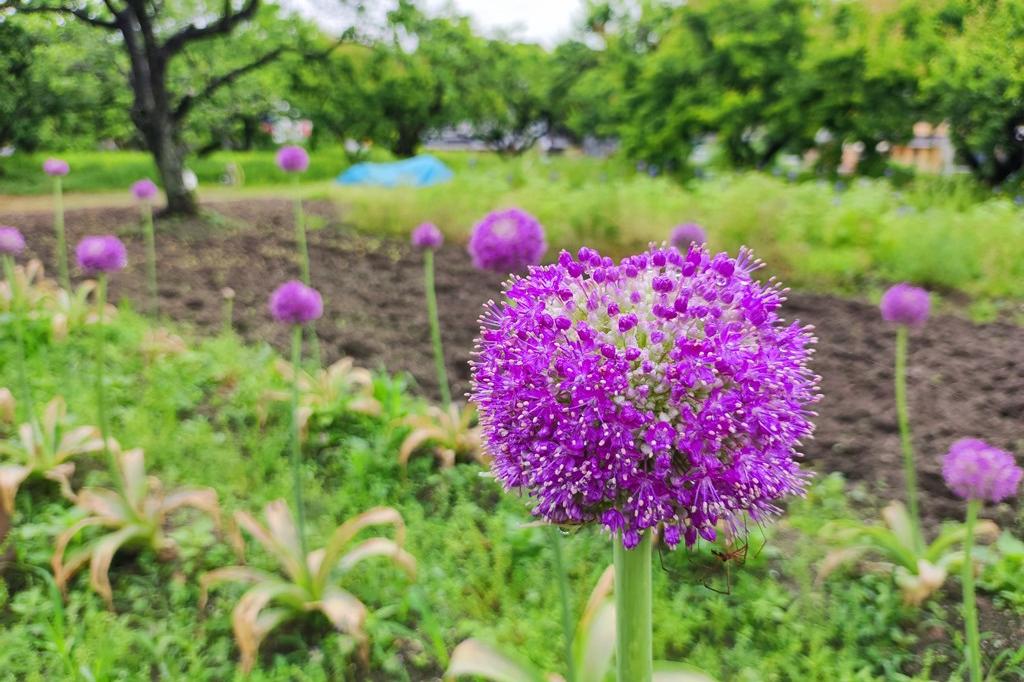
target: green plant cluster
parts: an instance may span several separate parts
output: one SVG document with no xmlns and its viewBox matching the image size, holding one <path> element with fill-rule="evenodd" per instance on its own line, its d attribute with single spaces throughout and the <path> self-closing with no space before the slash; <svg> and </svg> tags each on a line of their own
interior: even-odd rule
<svg viewBox="0 0 1024 682">
<path fill-rule="evenodd" d="M 339 410 L 318 424 L 325 436 L 307 444 L 302 474 L 313 547 L 341 521 L 376 505 L 398 508 L 408 525 L 406 548 L 420 562 L 415 584 L 367 563 L 348 578 L 371 610 L 367 622 L 371 674 L 383 679 L 422 680 L 440 675 L 455 644 L 470 636 L 511 646 L 542 670 L 561 670 L 556 586 L 546 529 L 531 527 L 523 501 L 506 494 L 473 463 L 438 469 L 430 457 L 414 458 L 403 477 L 396 454 L 407 432 L 400 421 L 421 408 L 401 378 L 376 374 L 371 389 L 381 408 L 378 417 Z M 826 520 L 850 517 L 841 479 L 832 476 L 820 480 L 807 499 L 793 504 L 786 522 L 770 531 L 764 548 L 755 529 L 747 563 L 727 576 L 705 573 L 701 554 L 665 553 L 655 564 L 655 648 L 657 657 L 686 662 L 724 680 L 876 680 L 923 679 L 956 666 L 958 652 L 933 639 L 935 628 L 953 638 L 952 618 L 936 603 L 924 615 L 905 608 L 893 580 L 870 575 L 816 586 L 815 565 L 823 551 L 814 535 Z M 208 523 L 177 523 L 170 531 L 181 550 L 178 559 L 164 564 L 148 552 L 120 554 L 111 571 L 114 612 L 78 577 L 64 602 L 45 569 L 53 552 L 52 538 L 72 521 L 72 513 L 49 486 L 29 486 L 19 494 L 11 539 L 17 555 L 0 582 L 0 678 L 23 680 L 76 679 L 234 679 L 238 660 L 229 615 L 241 588 L 223 587 L 199 610 L 198 576 L 235 561 L 228 546 L 211 540 Z M 232 334 L 204 340 L 187 337 L 186 349 L 154 356 L 151 323 L 125 309 L 106 328 L 110 351 L 106 375 L 113 436 L 147 451 L 147 467 L 170 487 L 206 485 L 215 489 L 226 512 L 252 510 L 289 494 L 287 407 L 266 401 L 266 390 L 283 387 L 272 348 L 245 346 Z M 272 633 L 251 680 L 359 679 L 350 658 L 352 643 L 315 615 Z M 71 413 L 92 420 L 91 339 L 78 334 L 52 344 L 48 325 L 29 324 L 29 367 L 38 399 L 64 394 Z M 610 559 L 606 537 L 585 531 L 564 539 L 572 599 L 579 609 Z M 0 344 L 0 384 L 13 384 L 13 342 L 5 336 Z M 85 483 L 104 480 L 104 467 L 80 465 Z M 268 556 L 252 552 L 252 566 L 274 570 Z"/>
</svg>

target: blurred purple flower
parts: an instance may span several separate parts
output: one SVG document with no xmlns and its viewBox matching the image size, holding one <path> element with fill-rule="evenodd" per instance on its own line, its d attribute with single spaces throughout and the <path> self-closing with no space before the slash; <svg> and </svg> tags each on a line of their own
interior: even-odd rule
<svg viewBox="0 0 1024 682">
<path fill-rule="evenodd" d="M 16 228 L 8 226 L 0 226 L 0 254 L 13 256 L 21 253 L 24 249 L 26 245 L 24 238 L 20 231 Z"/>
<path fill-rule="evenodd" d="M 529 266 L 538 264 L 546 251 L 547 247 L 543 228 L 537 219 L 525 211 L 515 208 L 511 208 L 488 213 L 473 229 L 468 246 L 474 267 L 503 273 L 522 271 Z"/>
<path fill-rule="evenodd" d="M 921 326 L 927 321 L 930 311 L 930 296 L 926 290 L 906 283 L 901 283 L 893 286 L 884 293 L 879 306 L 884 320 L 904 325 L 917 327 Z"/>
<path fill-rule="evenodd" d="M 695 223 L 685 223 L 677 226 L 672 230 L 669 241 L 671 245 L 684 252 L 688 250 L 691 243 L 702 244 L 706 242 L 706 232 L 701 226 Z"/>
<path fill-rule="evenodd" d="M 943 461 L 943 476 L 946 483 L 952 491 L 962 498 L 996 503 L 1016 495 L 1024 472 L 1015 462 L 1013 455 L 997 448 L 979 439 L 967 438 L 955 441 Z"/>
<path fill-rule="evenodd" d="M 140 201 L 149 201 L 158 195 L 158 187 L 153 181 L 148 178 L 144 178 L 133 183 L 131 190 L 134 197 Z"/>
<path fill-rule="evenodd" d="M 533 513 L 551 523 L 565 525 L 600 524 L 611 532 L 621 532 L 625 547 L 635 546 L 644 530 L 664 526 L 666 543 L 693 545 L 699 537 L 713 539 L 720 521 L 732 532 L 741 533 L 744 513 L 759 521 L 779 511 L 774 502 L 785 495 L 802 493 L 808 475 L 797 466 L 799 444 L 813 432 L 811 405 L 818 400 L 818 379 L 807 366 L 815 340 L 809 327 L 784 323 L 778 314 L 785 292 L 778 285 L 758 283 L 750 274 L 762 265 L 745 250 L 735 259 L 694 244 L 685 252 L 655 248 L 617 263 L 586 247 L 575 258 L 563 251 L 556 264 L 532 269 L 529 275 L 507 282 L 504 303 L 488 303 L 482 316 L 477 359 L 472 362 L 473 400 L 478 404 L 486 448 L 493 455 L 493 472 L 507 489 L 525 489 L 536 501 Z"/>
<path fill-rule="evenodd" d="M 304 148 L 297 146 L 284 146 L 278 150 L 276 157 L 276 163 L 282 171 L 295 173 L 307 171 L 310 161 L 309 156 L 307 152 Z"/>
<path fill-rule="evenodd" d="M 46 174 L 50 176 L 66 176 L 69 172 L 69 166 L 67 162 L 63 160 L 54 158 L 51 158 L 44 161 L 43 165 L 43 169 Z"/>
<path fill-rule="evenodd" d="M 323 312 L 323 305 L 321 296 L 317 290 L 310 287 L 297 280 L 291 280 L 278 287 L 273 293 L 269 302 L 269 309 L 271 314 L 277 321 L 289 324 L 304 324 L 320 318 Z"/>
<path fill-rule="evenodd" d="M 435 250 L 441 246 L 444 240 L 443 235 L 437 226 L 432 223 L 427 222 L 418 226 L 412 231 L 411 240 L 413 246 L 419 249 L 428 249 Z"/>
<path fill-rule="evenodd" d="M 89 274 L 106 273 L 122 270 L 127 264 L 127 256 L 126 249 L 121 240 L 112 235 L 84 237 L 79 243 L 76 249 L 76 256 L 78 265 Z"/>
</svg>

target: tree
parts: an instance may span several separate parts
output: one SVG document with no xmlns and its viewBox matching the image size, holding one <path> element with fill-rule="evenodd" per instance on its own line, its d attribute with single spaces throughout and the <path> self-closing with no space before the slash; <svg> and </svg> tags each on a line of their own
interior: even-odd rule
<svg viewBox="0 0 1024 682">
<path fill-rule="evenodd" d="M 225 0 L 221 3 L 203 0 L 187 3 L 191 18 L 182 20 L 166 3 L 146 0 L 103 0 L 99 2 L 71 0 L 0 0 L 0 10 L 13 10 L 15 14 L 52 14 L 75 20 L 91 27 L 119 35 L 129 62 L 129 81 L 133 95 L 131 119 L 148 149 L 153 155 L 168 198 L 168 213 L 193 214 L 198 210 L 195 195 L 186 187 L 183 177 L 184 163 L 187 150 L 182 138 L 183 125 L 196 106 L 241 77 L 274 61 L 287 49 L 284 43 L 272 44 L 244 63 L 228 68 L 195 87 L 179 90 L 172 87 L 170 76 L 174 64 L 191 46 L 229 35 L 256 17 L 261 8 L 261 0 L 242 0 L 239 6 L 234 0 Z"/>
<path fill-rule="evenodd" d="M 983 0 L 959 0 L 940 4 L 922 25 L 934 29 L 934 33 L 922 35 L 922 40 L 928 40 L 931 49 L 922 51 L 920 62 L 926 71 L 924 88 L 937 117 L 949 121 L 951 139 L 961 160 L 979 180 L 993 186 L 1018 178 L 1024 169 L 1024 45 L 1020 39 L 1024 26 L 1024 2 L 1017 0 L 994 2 Z"/>
</svg>

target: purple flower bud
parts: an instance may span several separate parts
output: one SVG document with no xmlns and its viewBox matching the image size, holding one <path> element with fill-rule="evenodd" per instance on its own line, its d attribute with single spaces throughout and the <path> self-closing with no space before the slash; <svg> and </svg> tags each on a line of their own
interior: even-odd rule
<svg viewBox="0 0 1024 682">
<path fill-rule="evenodd" d="M 670 244 L 679 250 L 684 252 L 688 250 L 691 244 L 695 243 L 699 245 L 706 243 L 706 232 L 701 226 L 695 223 L 686 223 L 676 226 L 672 231 L 669 240 Z"/>
<path fill-rule="evenodd" d="M 1016 495 L 1024 472 L 1016 463 L 1013 455 L 978 439 L 967 438 L 955 441 L 944 458 L 942 472 L 946 483 L 952 491 L 962 498 L 996 503 Z"/>
<path fill-rule="evenodd" d="M 79 267 L 89 274 L 108 273 L 122 270 L 127 264 L 127 254 L 125 246 L 121 240 L 112 235 L 103 235 L 99 236 L 89 236 L 82 239 L 76 247 L 76 257 Z"/>
<path fill-rule="evenodd" d="M 413 246 L 419 249 L 426 249 L 435 250 L 441 246 L 444 240 L 443 235 L 437 226 L 432 223 L 427 222 L 418 226 L 412 231 L 411 240 Z"/>
<path fill-rule="evenodd" d="M 917 327 L 921 326 L 927 321 L 930 311 L 930 298 L 927 290 L 904 283 L 900 283 L 887 290 L 881 299 L 880 308 L 883 319 L 887 321 L 909 326 Z"/>
<path fill-rule="evenodd" d="M 52 177 L 66 176 L 69 172 L 69 166 L 67 162 L 63 160 L 54 158 L 51 158 L 44 161 L 43 166 L 43 171 L 48 175 Z"/>
<path fill-rule="evenodd" d="M 320 318 L 323 312 L 323 305 L 321 296 L 318 291 L 296 280 L 291 280 L 278 287 L 273 293 L 269 302 L 269 309 L 271 314 L 277 321 L 289 324 L 304 324 Z"/>
<path fill-rule="evenodd" d="M 133 183 L 131 190 L 134 197 L 140 201 L 149 201 L 158 195 L 158 187 L 153 181 L 148 178 L 144 178 Z"/>
<path fill-rule="evenodd" d="M 536 218 L 522 210 L 511 208 L 490 213 L 473 228 L 468 247 L 474 266 L 479 269 L 505 273 L 521 271 L 532 265 L 538 264 L 546 251 L 547 247 L 543 228 Z"/>
<path fill-rule="evenodd" d="M 285 172 L 294 173 L 305 172 L 308 168 L 310 161 L 308 153 L 304 148 L 297 146 L 284 146 L 279 149 L 276 156 L 276 162 L 279 168 Z"/>
<path fill-rule="evenodd" d="M 26 246 L 24 238 L 20 231 L 14 227 L 4 226 L 0 226 L 0 254 L 13 256 L 21 253 Z"/>
</svg>

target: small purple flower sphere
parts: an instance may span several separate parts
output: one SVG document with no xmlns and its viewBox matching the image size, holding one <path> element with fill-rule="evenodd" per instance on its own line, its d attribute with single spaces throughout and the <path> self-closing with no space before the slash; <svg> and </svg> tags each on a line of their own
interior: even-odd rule
<svg viewBox="0 0 1024 682">
<path fill-rule="evenodd" d="M 125 246 L 121 240 L 112 235 L 84 237 L 78 244 L 76 250 L 76 256 L 78 265 L 89 274 L 106 273 L 122 270 L 127 264 L 127 254 Z"/>
<path fill-rule="evenodd" d="M 673 248 L 655 248 L 617 263 L 586 247 L 575 258 L 563 251 L 556 264 L 532 268 L 527 277 L 513 276 L 505 286 L 505 302 L 486 304 L 472 368 L 472 399 L 478 405 L 485 446 L 493 458 L 493 472 L 506 489 L 523 489 L 536 501 L 532 513 L 550 523 L 569 526 L 598 524 L 621 536 L 625 548 L 635 547 L 644 531 L 661 527 L 667 546 L 714 539 L 719 521 L 733 534 L 742 534 L 745 514 L 758 521 L 778 512 L 777 499 L 802 492 L 808 477 L 797 464 L 801 442 L 813 433 L 811 405 L 818 400 L 818 379 L 808 367 L 814 341 L 810 328 L 782 321 L 779 311 L 786 291 L 750 276 L 761 265 L 745 249 L 734 259 L 693 244 L 685 254 Z"/>
<path fill-rule="evenodd" d="M 521 271 L 532 265 L 539 264 L 547 248 L 543 228 L 537 219 L 525 211 L 515 208 L 491 212 L 473 228 L 468 247 L 475 268 L 505 273 Z"/>
<path fill-rule="evenodd" d="M 279 149 L 276 156 L 276 163 L 281 170 L 292 173 L 297 173 L 306 171 L 310 162 L 309 156 L 307 152 L 303 147 L 294 146 L 285 146 Z"/>
<path fill-rule="evenodd" d="M 44 161 L 43 165 L 43 169 L 46 174 L 53 177 L 69 175 L 69 166 L 67 162 L 60 159 L 51 158 Z"/>
<path fill-rule="evenodd" d="M 682 251 L 687 251 L 691 243 L 702 244 L 706 242 L 706 232 L 701 226 L 695 223 L 685 223 L 675 227 L 672 232 L 669 240 L 671 245 Z"/>
<path fill-rule="evenodd" d="M 0 226 L 0 254 L 13 256 L 21 253 L 24 249 L 26 245 L 24 238 L 20 231 L 16 228 L 7 226 Z"/>
<path fill-rule="evenodd" d="M 444 239 L 443 235 L 437 226 L 428 222 L 418 226 L 412 231 L 411 240 L 413 246 L 419 249 L 426 249 L 435 250 L 443 244 Z"/>
<path fill-rule="evenodd" d="M 154 198 L 158 193 L 158 187 L 153 181 L 148 178 L 144 178 L 132 184 L 131 191 L 134 197 L 140 201 L 148 201 Z"/>
<path fill-rule="evenodd" d="M 901 283 L 893 286 L 885 292 L 881 299 L 880 306 L 881 313 L 884 320 L 908 326 L 917 327 L 921 326 L 927 321 L 930 311 L 930 296 L 926 290 L 906 283 Z"/>
<path fill-rule="evenodd" d="M 280 286 L 273 292 L 269 302 L 269 310 L 274 319 L 280 322 L 291 324 L 304 324 L 320 318 L 323 312 L 323 305 L 321 296 L 318 291 L 297 280 L 291 280 Z"/>
<path fill-rule="evenodd" d="M 997 503 L 1016 494 L 1024 472 L 1015 462 L 1013 455 L 997 448 L 979 439 L 966 438 L 957 441 L 953 444 L 943 460 L 943 476 L 949 488 L 961 498 Z"/>
</svg>

